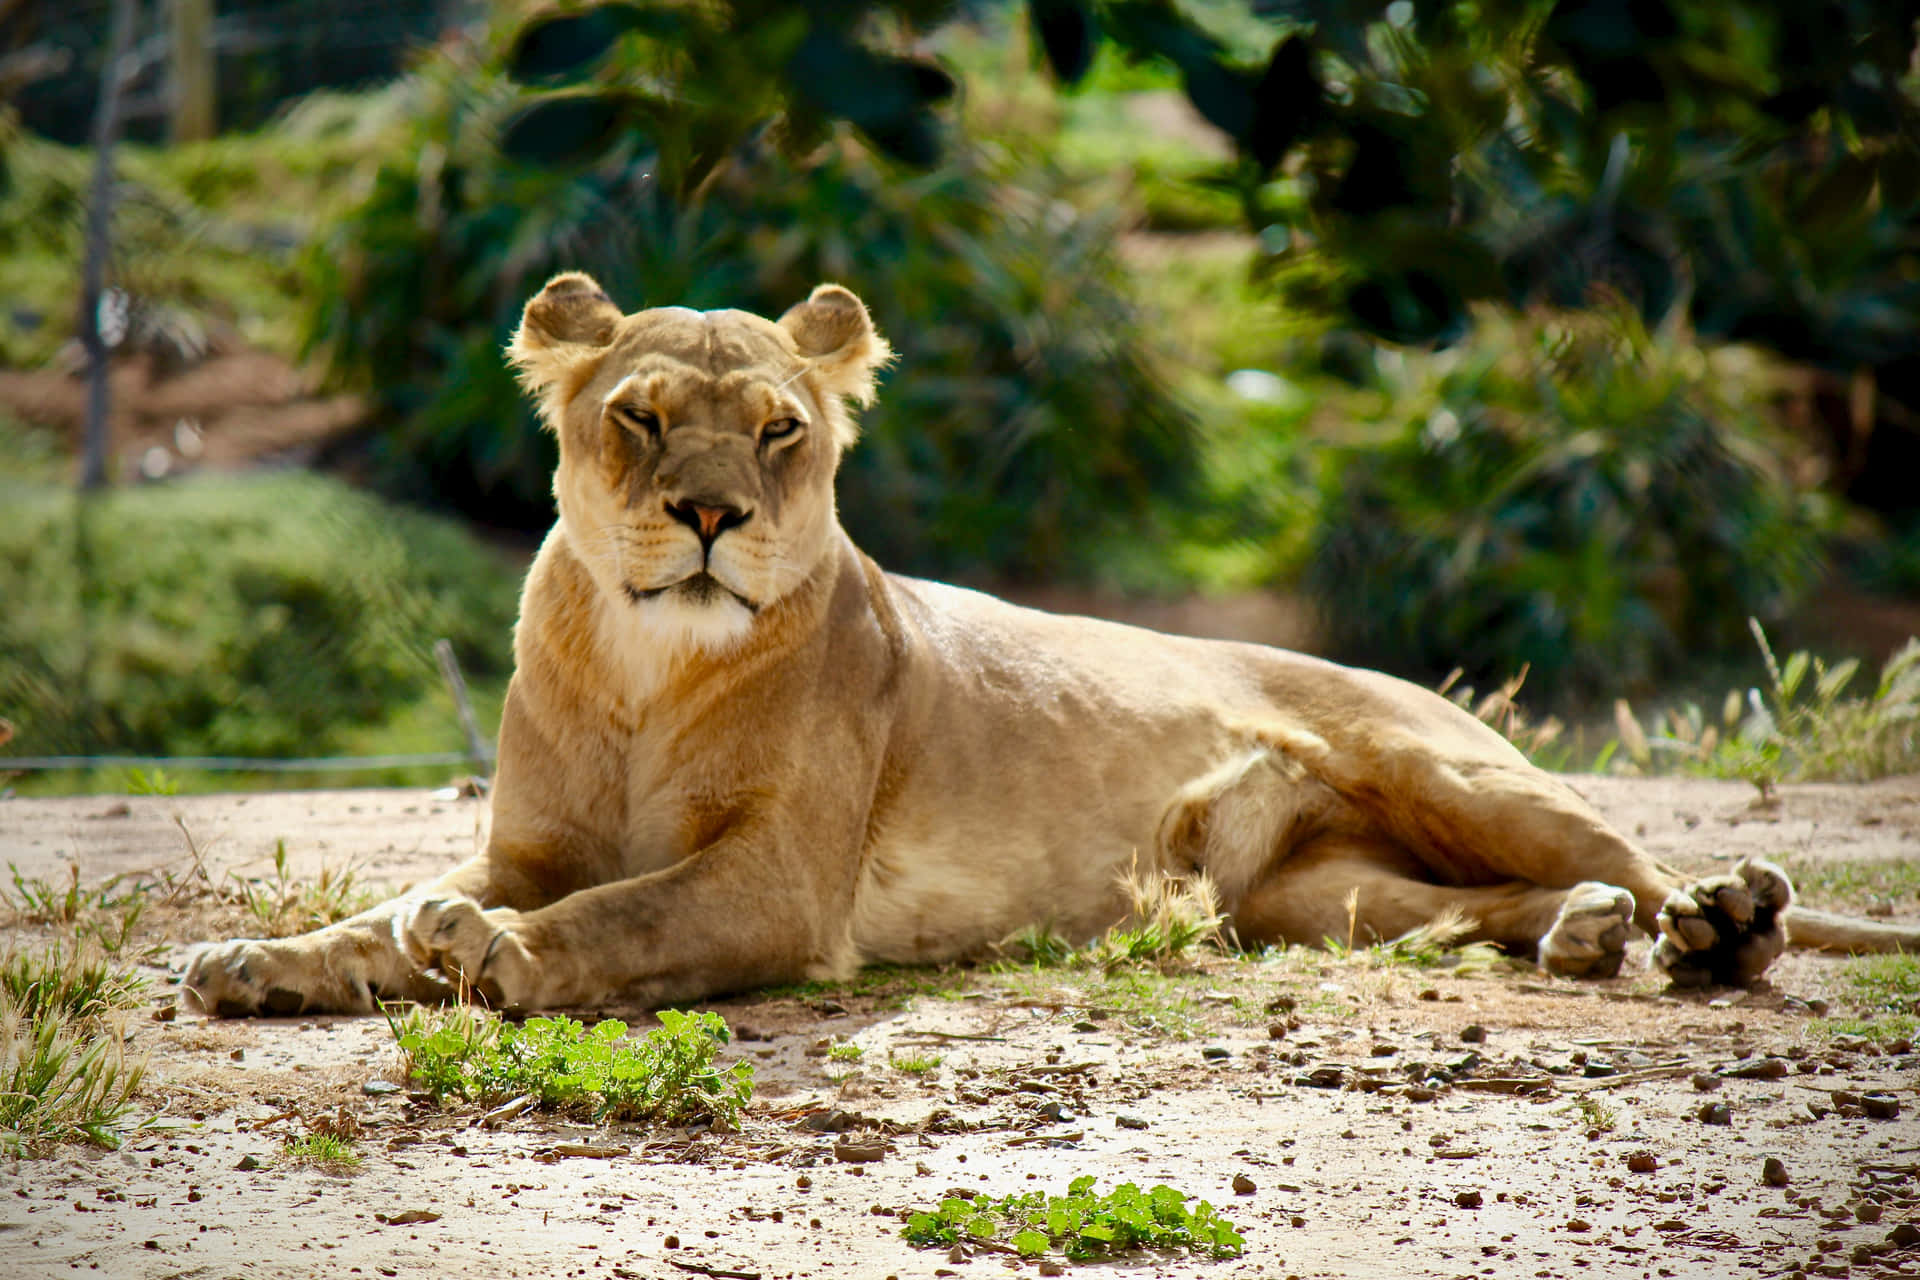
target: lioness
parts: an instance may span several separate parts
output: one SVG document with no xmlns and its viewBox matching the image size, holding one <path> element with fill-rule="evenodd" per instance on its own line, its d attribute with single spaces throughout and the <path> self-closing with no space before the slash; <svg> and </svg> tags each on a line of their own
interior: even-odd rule
<svg viewBox="0 0 1920 1280">
<path fill-rule="evenodd" d="M 559 442 L 558 518 L 525 583 L 485 852 L 427 886 L 352 919 L 288 941 L 231 940 L 196 955 L 184 984 L 216 1015 L 372 1010 L 380 998 L 438 999 L 465 988 L 497 1006 L 538 1008 L 623 1000 L 658 1004 L 803 977 L 844 976 L 867 961 L 933 962 L 980 952 L 1029 922 L 1087 939 L 1123 916 L 1122 872 L 1136 864 L 1178 877 L 1206 874 L 1240 940 L 1312 944 L 1347 933 L 1350 892 L 1362 937 L 1391 938 L 1449 912 L 1562 976 L 1614 975 L 1633 924 L 1658 938 L 1652 959 L 1681 984 L 1748 981 L 1763 971 L 1788 940 L 1843 948 L 1914 944 L 1920 932 L 1836 920 L 1795 909 L 1787 877 L 1762 861 L 1689 885 L 1613 830 L 1564 783 L 1534 768 L 1498 734 L 1438 695 L 1396 679 L 1266 647 L 1189 639 L 1018 608 L 975 592 L 886 574 L 852 544 L 835 517 L 834 472 L 890 351 L 852 292 L 825 284 L 775 322 L 739 311 L 619 310 L 588 276 L 562 274 L 529 301 L 509 354 Z"/>
</svg>

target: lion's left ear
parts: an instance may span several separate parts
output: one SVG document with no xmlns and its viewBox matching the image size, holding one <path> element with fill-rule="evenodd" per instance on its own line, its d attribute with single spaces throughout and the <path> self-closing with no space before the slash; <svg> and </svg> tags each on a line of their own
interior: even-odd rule
<svg viewBox="0 0 1920 1280">
<path fill-rule="evenodd" d="M 891 348 L 875 329 L 865 305 L 851 292 L 838 284 L 817 285 L 807 300 L 787 310 L 778 323 L 792 337 L 802 356 L 806 357 L 821 389 L 866 407 L 875 397 L 875 374 L 892 356 Z"/>
<path fill-rule="evenodd" d="M 554 277 L 525 306 L 520 324 L 508 348 L 509 359 L 520 371 L 522 383 L 542 399 L 582 355 L 607 344 L 623 314 L 595 281 L 583 272 L 568 272 Z"/>
</svg>

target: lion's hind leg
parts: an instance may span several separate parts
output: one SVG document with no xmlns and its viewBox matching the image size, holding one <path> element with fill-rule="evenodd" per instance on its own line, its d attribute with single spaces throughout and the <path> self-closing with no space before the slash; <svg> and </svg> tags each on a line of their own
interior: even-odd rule
<svg viewBox="0 0 1920 1280">
<path fill-rule="evenodd" d="M 1569 890 L 1550 889 L 1519 880 L 1486 886 L 1441 886 L 1422 877 L 1419 863 L 1394 845 L 1375 837 L 1321 837 L 1293 852 L 1229 908 L 1234 928 L 1243 941 L 1322 946 L 1328 939 L 1349 946 L 1393 939 L 1442 921 L 1459 921 L 1458 942 L 1492 942 L 1513 953 L 1536 958 L 1550 971 L 1568 977 L 1609 977 L 1619 972 L 1635 906 L 1631 893 L 1615 886 L 1585 882 Z"/>
</svg>

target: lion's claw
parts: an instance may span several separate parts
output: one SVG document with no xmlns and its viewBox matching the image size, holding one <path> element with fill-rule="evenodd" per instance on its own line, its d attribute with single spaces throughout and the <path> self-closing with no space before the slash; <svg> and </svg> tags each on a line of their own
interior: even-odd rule
<svg viewBox="0 0 1920 1280">
<path fill-rule="evenodd" d="M 1760 976 L 1785 947 L 1786 938 L 1781 916 L 1794 897 L 1791 883 L 1781 868 L 1759 859 L 1739 862 L 1731 874 L 1702 880 L 1670 894 L 1659 915 L 1659 936 L 1650 959 L 1678 986 L 1746 985 Z"/>
<path fill-rule="evenodd" d="M 518 1008 L 536 1005 L 533 960 L 510 926 L 517 913 L 505 908 L 485 910 L 468 897 L 447 897 L 421 901 L 402 922 L 397 935 L 410 958 L 423 969 L 436 971 L 494 1008 Z"/>
</svg>

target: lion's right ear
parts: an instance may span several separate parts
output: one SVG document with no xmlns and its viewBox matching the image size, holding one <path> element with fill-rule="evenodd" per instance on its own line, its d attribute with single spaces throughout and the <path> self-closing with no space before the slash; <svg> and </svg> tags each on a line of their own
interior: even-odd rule
<svg viewBox="0 0 1920 1280">
<path fill-rule="evenodd" d="M 623 314 L 591 276 L 578 272 L 557 275 L 525 305 L 521 322 L 509 346 L 508 354 L 528 389 L 543 397 L 583 355 L 608 343 Z"/>
</svg>

